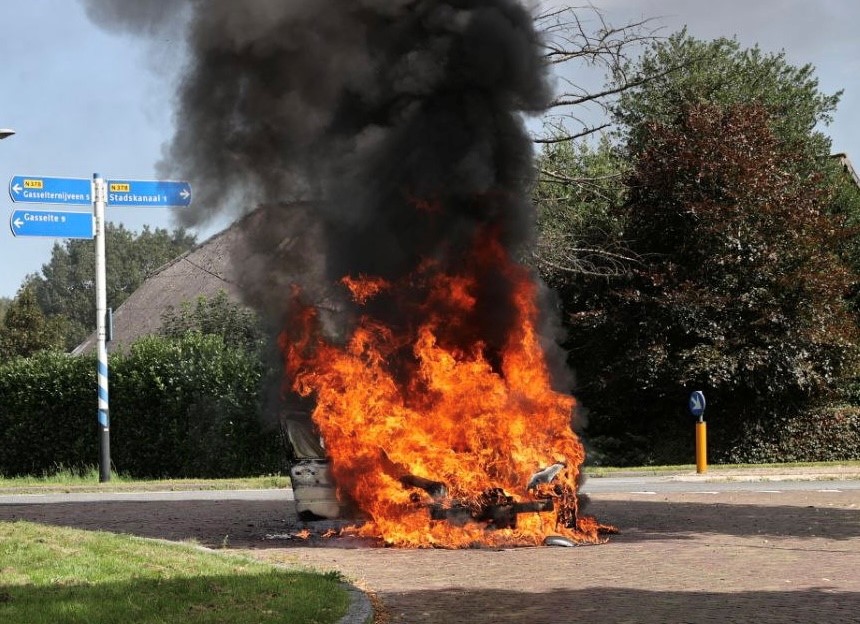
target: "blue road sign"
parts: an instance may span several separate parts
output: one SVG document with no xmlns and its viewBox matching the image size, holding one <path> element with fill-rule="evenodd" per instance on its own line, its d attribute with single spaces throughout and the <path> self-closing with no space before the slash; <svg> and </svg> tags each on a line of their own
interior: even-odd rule
<svg viewBox="0 0 860 624">
<path fill-rule="evenodd" d="M 10 220 L 10 226 L 14 236 L 34 236 L 85 239 L 94 239 L 94 222 L 92 213 L 82 212 L 48 211 L 24 210 L 13 210 Z"/>
<path fill-rule="evenodd" d="M 107 180 L 107 206 L 188 206 L 191 202 L 191 184 L 184 181 L 113 180 Z"/>
<path fill-rule="evenodd" d="M 705 411 L 706 401 L 703 392 L 699 391 L 693 391 L 689 398 L 689 409 L 692 415 L 696 417 L 701 417 Z"/>
<path fill-rule="evenodd" d="M 39 176 L 16 175 L 10 179 L 9 190 L 10 196 L 13 202 L 58 204 L 71 205 L 92 205 L 91 184 L 90 179 L 66 178 L 58 178 Z"/>
</svg>

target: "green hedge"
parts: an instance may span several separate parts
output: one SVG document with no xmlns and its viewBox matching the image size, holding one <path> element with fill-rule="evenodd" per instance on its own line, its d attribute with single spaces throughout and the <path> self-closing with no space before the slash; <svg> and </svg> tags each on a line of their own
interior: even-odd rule
<svg viewBox="0 0 860 624">
<path fill-rule="evenodd" d="M 807 410 L 795 415 L 775 415 L 769 419 L 756 422 L 743 428 L 743 435 L 738 438 L 733 446 L 717 459 L 730 463 L 808 462 L 817 461 L 844 461 L 860 459 L 860 407 L 852 405 L 824 406 Z"/>
<path fill-rule="evenodd" d="M 0 473 L 10 476 L 51 472 L 58 466 L 79 467 L 98 464 L 98 442 L 96 424 L 96 360 L 90 357 L 73 358 L 63 354 L 42 352 L 29 358 L 15 359 L 0 366 Z"/>
<path fill-rule="evenodd" d="M 261 389 L 265 372 L 259 358 L 240 349 L 227 347 L 221 337 L 191 333 L 178 340 L 151 336 L 135 343 L 127 353 L 111 355 L 109 366 L 109 382 L 111 433 L 111 457 L 115 470 L 134 477 L 231 477 L 272 473 L 284 470 L 277 434 L 261 427 Z M 98 442 L 95 358 L 44 352 L 31 358 L 15 360 L 0 366 L 0 472 L 6 476 L 51 473 L 59 467 L 83 470 L 98 463 Z"/>
<path fill-rule="evenodd" d="M 860 459 L 860 406 L 848 404 L 818 406 L 785 413 L 767 414 L 756 420 L 742 422 L 714 407 L 707 415 L 708 458 L 711 463 L 774 463 L 797 462 L 847 461 Z M 592 435 L 586 428 L 585 437 L 588 464 L 594 466 L 626 466 L 686 464 L 695 462 L 695 419 L 687 414 L 679 415 L 671 414 L 647 436 L 612 431 L 608 434 Z"/>
</svg>

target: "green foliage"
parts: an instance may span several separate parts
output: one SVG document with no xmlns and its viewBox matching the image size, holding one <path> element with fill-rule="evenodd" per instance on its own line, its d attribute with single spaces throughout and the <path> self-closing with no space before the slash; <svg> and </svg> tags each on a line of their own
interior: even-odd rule
<svg viewBox="0 0 860 624">
<path fill-rule="evenodd" d="M 68 326 L 61 317 L 46 318 L 37 302 L 33 285 L 26 285 L 18 293 L 7 309 L 0 326 L 0 361 L 16 357 L 27 357 L 40 351 L 63 347 Z"/>
<path fill-rule="evenodd" d="M 764 418 L 744 423 L 739 443 L 721 453 L 717 459 L 734 463 L 801 462 L 812 461 L 845 461 L 857 458 L 860 447 L 860 407 L 852 405 L 814 407 L 795 413 L 773 413 Z"/>
<path fill-rule="evenodd" d="M 6 297 L 0 297 L 0 322 L 3 318 L 13 299 Z"/>
<path fill-rule="evenodd" d="M 96 434 L 96 363 L 93 357 L 74 358 L 61 353 L 44 351 L 29 358 L 17 358 L 0 366 L 0 473 L 8 475 L 39 474 L 51 471 L 58 466 L 72 467 L 92 464 L 98 462 L 98 444 Z"/>
<path fill-rule="evenodd" d="M 258 317 L 252 310 L 232 301 L 224 290 L 220 290 L 214 297 L 208 298 L 202 295 L 193 303 L 186 300 L 177 311 L 172 306 L 162 314 L 162 323 L 159 333 L 165 337 L 180 338 L 189 332 L 196 332 L 220 336 L 228 347 L 241 348 L 251 353 L 259 353 L 264 343 L 264 332 Z"/>
<path fill-rule="evenodd" d="M 541 213 L 541 274 L 560 292 L 568 333 L 569 358 L 579 381 L 577 396 L 588 411 L 592 462 L 621 464 L 688 461 L 693 454 L 691 417 L 686 412 L 686 399 L 692 389 L 705 389 L 713 415 L 709 433 L 717 458 L 752 456 L 767 444 L 747 433 L 761 430 L 776 445 L 775 430 L 764 425 L 769 414 L 780 413 L 799 422 L 817 417 L 817 406 L 834 404 L 857 376 L 857 319 L 846 306 L 846 296 L 858 297 L 860 195 L 829 155 L 830 141 L 819 129 L 829 121 L 841 94 L 821 94 L 812 66 L 793 67 L 782 54 L 764 54 L 757 48 L 743 49 L 733 40 L 698 41 L 683 31 L 653 44 L 641 57 L 622 68 L 611 87 L 645 75 L 651 79 L 623 92 L 614 111 L 619 147 L 574 148 L 563 144 L 549 146 L 541 156 L 542 179 L 535 192 Z M 571 249 L 590 245 L 623 256 L 617 271 L 600 274 L 556 268 L 561 259 L 576 257 Z M 571 182 L 626 170 L 626 188 L 613 182 L 594 190 Z M 604 238 L 587 237 L 589 232 L 610 233 Z"/>
<path fill-rule="evenodd" d="M 145 338 L 135 343 L 128 353 L 115 356 L 113 366 L 112 412 L 117 412 L 122 416 L 112 424 L 117 440 L 117 465 L 135 476 L 160 477 L 191 477 L 244 476 L 279 469 L 277 437 L 260 429 L 260 393 L 264 370 L 259 359 L 241 349 L 226 346 L 220 337 L 192 332 L 177 340 L 155 337 Z"/>
<path fill-rule="evenodd" d="M 832 158 L 823 172 L 825 176 L 825 186 L 831 190 L 831 197 L 828 210 L 836 216 L 844 220 L 846 230 L 850 235 L 841 239 L 839 249 L 840 255 L 855 275 L 860 276 L 860 188 L 855 180 L 844 169 L 842 164 L 838 159 Z M 856 314 L 860 314 L 860 278 L 854 284 L 848 297 Z"/>
<path fill-rule="evenodd" d="M 796 67 L 787 62 L 784 52 L 773 54 L 763 53 L 757 46 L 745 49 L 734 39 L 719 38 L 708 42 L 695 39 L 682 30 L 666 39 L 658 40 L 639 58 L 626 64 L 615 78 L 616 85 L 633 75 L 651 78 L 621 94 L 613 115 L 633 153 L 639 153 L 648 143 L 648 123 L 673 124 L 686 109 L 697 104 L 708 103 L 727 108 L 737 105 L 756 104 L 765 108 L 772 131 L 785 148 L 802 154 L 805 158 L 798 164 L 819 165 L 829 154 L 830 140 L 815 127 L 830 122 L 842 92 L 831 95 L 820 93 L 812 64 Z"/>
<path fill-rule="evenodd" d="M 615 207 L 623 203 L 626 191 L 623 181 L 627 171 L 626 163 L 605 137 L 594 145 L 566 141 L 547 144 L 538 158 L 540 177 L 533 194 L 537 209 L 538 241 L 535 254 L 535 262 L 544 280 L 559 291 L 573 284 L 580 275 L 610 275 L 618 273 L 626 264 L 621 242 L 622 223 L 614 211 Z"/>
<path fill-rule="evenodd" d="M 630 181 L 630 199 L 623 212 L 631 248 L 648 261 L 611 287 L 593 287 L 587 306 L 571 315 L 569 326 L 580 377 L 588 380 L 581 390 L 585 404 L 593 409 L 592 428 L 598 436 L 623 433 L 649 436 L 655 461 L 682 460 L 686 451 L 684 400 L 691 389 L 703 388 L 720 410 L 714 441 L 725 448 L 744 444 L 737 438 L 743 427 L 777 411 L 792 413 L 828 398 L 855 371 L 857 329 L 842 300 L 853 278 L 838 258 L 841 222 L 822 208 L 828 199 L 820 184 L 790 174 L 801 155 L 776 138 L 764 107 L 697 105 L 672 124 L 651 123 L 643 130 L 643 148 Z"/>
<path fill-rule="evenodd" d="M 220 338 L 191 333 L 177 340 L 151 336 L 134 344 L 128 353 L 111 355 L 109 377 L 112 461 L 117 469 L 131 477 L 232 477 L 277 472 L 282 468 L 278 435 L 263 430 L 260 424 L 260 397 L 263 368 L 259 359 L 240 349 L 227 347 Z M 98 462 L 98 442 L 96 420 L 96 362 L 92 356 L 75 357 L 45 351 L 29 359 L 19 358 L 0 366 L 0 474 L 11 475 L 51 473 L 58 465 L 77 471 Z"/>
<path fill-rule="evenodd" d="M 46 315 L 65 317 L 70 324 L 65 347 L 71 349 L 82 341 L 94 326 L 96 313 L 95 274 L 95 243 L 90 240 L 67 240 L 54 245 L 50 262 L 42 266 L 42 274 L 30 277 L 40 306 Z M 105 228 L 106 264 L 106 291 L 108 307 L 116 308 L 158 268 L 191 248 L 197 240 L 183 229 L 177 229 L 172 232 L 159 228 L 151 231 L 147 225 L 138 235 L 122 226 L 107 222 Z"/>
</svg>

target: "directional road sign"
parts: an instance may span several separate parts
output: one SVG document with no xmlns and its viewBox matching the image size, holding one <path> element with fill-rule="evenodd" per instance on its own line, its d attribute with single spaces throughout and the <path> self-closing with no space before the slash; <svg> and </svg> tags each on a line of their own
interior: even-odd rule
<svg viewBox="0 0 860 624">
<path fill-rule="evenodd" d="M 94 239 L 94 227 L 93 214 L 85 212 L 47 211 L 25 210 L 13 210 L 10 220 L 10 226 L 14 236 L 36 236 L 66 238 L 87 239 Z"/>
<path fill-rule="evenodd" d="M 16 175 L 10 179 L 9 190 L 10 196 L 13 202 L 79 205 L 91 205 L 93 201 L 91 191 L 91 180 L 84 178 L 63 178 L 23 175 Z M 191 184 L 183 181 L 134 180 L 107 180 L 107 206 L 188 206 L 191 202 Z"/>
<path fill-rule="evenodd" d="M 188 206 L 191 202 L 191 184 L 184 181 L 115 180 L 107 180 L 107 206 Z"/>
<path fill-rule="evenodd" d="M 72 205 L 92 205 L 91 184 L 90 179 L 44 177 L 38 176 L 16 175 L 10 179 L 9 190 L 10 196 L 13 202 L 57 204 Z"/>
<path fill-rule="evenodd" d="M 704 393 L 698 390 L 692 392 L 689 398 L 689 410 L 694 417 L 701 417 L 705 410 L 706 404 Z"/>
</svg>

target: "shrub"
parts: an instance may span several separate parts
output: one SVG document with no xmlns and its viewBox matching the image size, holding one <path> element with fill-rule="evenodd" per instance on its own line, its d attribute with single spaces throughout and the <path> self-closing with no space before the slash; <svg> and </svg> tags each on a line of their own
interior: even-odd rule
<svg viewBox="0 0 860 624">
<path fill-rule="evenodd" d="M 8 475 L 37 474 L 52 472 L 59 466 L 70 467 L 92 465 L 98 463 L 96 383 L 96 363 L 94 357 L 73 357 L 57 352 L 41 352 L 29 358 L 17 358 L 4 363 L 0 368 L 0 473 Z"/>
<path fill-rule="evenodd" d="M 111 355 L 109 380 L 112 462 L 117 470 L 135 477 L 231 477 L 276 472 L 282 469 L 278 436 L 261 428 L 261 382 L 265 369 L 258 358 L 239 348 L 227 347 L 221 337 L 190 333 L 178 339 L 147 337 L 134 344 L 128 353 Z M 43 353 L 28 359 L 17 359 L 0 367 L 0 473 L 8 475 L 37 474 L 54 471 L 58 466 L 81 470 L 98 462 L 96 364 L 94 356 L 75 357 L 54 353 Z"/>
<path fill-rule="evenodd" d="M 138 476 L 157 477 L 213 477 L 249 475 L 277 470 L 277 440 L 274 434 L 263 432 L 260 426 L 260 386 L 264 370 L 260 361 L 241 349 L 227 347 L 220 337 L 192 332 L 177 340 L 149 336 L 134 344 L 128 353 L 115 358 L 113 365 L 112 411 L 116 414 L 112 419 L 115 443 L 114 459 L 118 468 Z"/>
<path fill-rule="evenodd" d="M 857 460 L 860 456 L 860 407 L 850 405 L 814 407 L 795 415 L 774 415 L 771 419 L 755 421 L 744 428 L 742 434 L 720 459 L 733 463 L 764 463 Z"/>
</svg>

